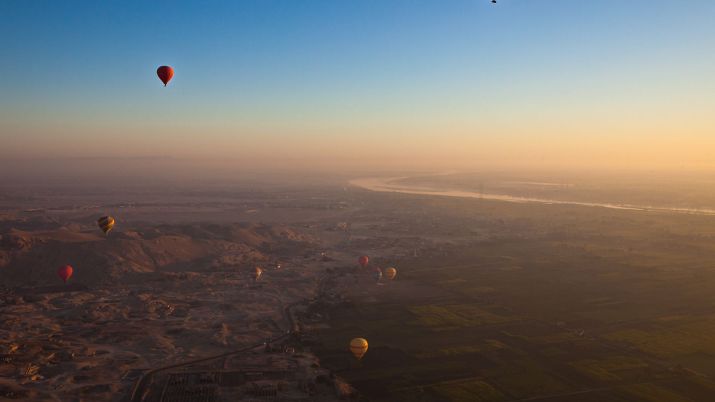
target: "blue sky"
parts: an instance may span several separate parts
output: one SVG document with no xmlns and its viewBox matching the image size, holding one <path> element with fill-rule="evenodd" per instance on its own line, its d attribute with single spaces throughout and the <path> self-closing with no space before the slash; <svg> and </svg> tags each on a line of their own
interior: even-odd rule
<svg viewBox="0 0 715 402">
<path fill-rule="evenodd" d="M 651 129 L 689 122 L 694 138 L 713 128 L 707 117 L 713 106 L 715 59 L 715 1 L 616 0 L 501 0 L 494 6 L 488 0 L 422 1 L 415 0 L 170 2 L 154 1 L 35 1 L 7 0 L 0 3 L 0 126 L 14 155 L 31 146 L 37 155 L 82 156 L 109 144 L 126 156 L 166 152 L 170 154 L 212 156 L 214 148 L 267 152 L 279 140 L 292 146 L 323 144 L 327 139 L 346 149 L 366 139 L 374 144 L 384 140 L 389 150 L 410 141 L 416 153 L 438 148 L 447 157 L 453 148 L 494 146 L 504 152 L 518 154 L 513 145 L 550 132 L 550 142 L 574 133 L 591 145 L 605 131 L 642 136 Z M 163 88 L 154 74 L 157 65 L 173 65 L 177 74 L 168 88 Z M 176 137 L 173 149 L 161 144 Z M 656 135 L 668 137 L 675 133 L 665 130 Z M 598 134 L 590 128 L 603 123 Z M 198 131 L 203 141 L 192 140 Z"/>
</svg>

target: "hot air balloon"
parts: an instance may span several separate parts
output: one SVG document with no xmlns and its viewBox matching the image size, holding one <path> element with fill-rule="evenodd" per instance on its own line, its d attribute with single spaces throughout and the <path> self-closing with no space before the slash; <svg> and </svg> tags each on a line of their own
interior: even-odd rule
<svg viewBox="0 0 715 402">
<path fill-rule="evenodd" d="M 255 270 L 255 280 L 258 281 L 261 277 L 263 272 L 262 268 L 258 267 L 256 267 Z"/>
<path fill-rule="evenodd" d="M 65 265 L 60 267 L 57 271 L 58 276 L 66 283 L 68 279 L 72 276 L 73 272 L 73 267 L 69 265 Z"/>
<path fill-rule="evenodd" d="M 358 261 L 359 265 L 360 265 L 364 268 L 368 265 L 369 259 L 370 258 L 366 255 L 362 255 L 364 256 L 359 257 Z"/>
<path fill-rule="evenodd" d="M 174 72 L 173 68 L 169 66 L 160 66 L 157 70 L 157 75 L 159 78 L 164 84 L 165 87 L 172 78 L 173 78 Z"/>
<path fill-rule="evenodd" d="M 109 216 L 104 216 L 100 218 L 99 218 L 97 222 L 97 223 L 100 228 L 105 234 L 106 235 L 110 231 L 111 231 L 115 223 L 115 221 L 113 217 Z"/>
<path fill-rule="evenodd" d="M 377 283 L 379 283 L 383 275 L 382 270 L 378 267 L 376 267 L 373 273 L 373 277 Z"/>
<path fill-rule="evenodd" d="M 351 352 L 355 357 L 356 359 L 360 360 L 364 356 L 368 349 L 368 343 L 366 339 L 362 338 L 355 338 L 350 341 L 349 348 Z"/>
<path fill-rule="evenodd" d="M 385 269 L 384 273 L 388 280 L 392 280 L 396 277 L 397 273 L 397 272 L 396 268 L 392 267 L 390 267 Z"/>
</svg>

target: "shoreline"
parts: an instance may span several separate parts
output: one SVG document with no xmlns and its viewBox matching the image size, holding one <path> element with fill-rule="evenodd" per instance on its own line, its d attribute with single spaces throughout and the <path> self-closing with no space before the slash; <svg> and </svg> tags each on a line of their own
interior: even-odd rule
<svg viewBox="0 0 715 402">
<path fill-rule="evenodd" d="M 662 212 L 708 216 L 715 216 L 715 209 L 684 208 L 672 207 L 646 206 L 627 204 L 587 202 L 568 200 L 562 200 L 528 197 L 521 197 L 502 194 L 482 193 L 469 191 L 451 190 L 443 190 L 426 187 L 409 186 L 396 184 L 392 182 L 409 177 L 390 177 L 382 178 L 378 177 L 366 178 L 360 178 L 349 180 L 349 185 L 376 192 L 387 192 L 418 195 L 465 198 L 471 198 L 514 203 L 535 203 L 547 205 L 567 205 L 647 212 Z"/>
</svg>

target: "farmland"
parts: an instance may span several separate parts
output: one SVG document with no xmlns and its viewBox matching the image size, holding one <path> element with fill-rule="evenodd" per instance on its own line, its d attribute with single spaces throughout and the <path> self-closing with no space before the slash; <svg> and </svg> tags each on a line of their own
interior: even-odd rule
<svg viewBox="0 0 715 402">
<path fill-rule="evenodd" d="M 362 230 L 395 243 L 403 242 L 396 233 L 420 233 L 414 254 L 388 255 L 390 248 L 374 245 L 380 263 L 397 265 L 400 273 L 395 281 L 378 286 L 364 279 L 358 286 L 344 286 L 352 303 L 327 311 L 329 326 L 320 330 L 321 344 L 317 351 L 324 365 L 339 372 L 373 401 L 707 401 L 715 392 L 715 276 L 714 218 L 562 206 L 513 205 L 479 200 L 441 199 L 419 196 L 375 195 L 369 199 L 375 207 L 360 219 L 375 222 Z M 356 335 L 370 340 L 370 350 L 358 363 L 345 352 L 345 342 Z M 380 208 L 387 199 L 403 207 L 394 209 Z M 363 234 L 358 227 L 355 238 Z"/>
</svg>

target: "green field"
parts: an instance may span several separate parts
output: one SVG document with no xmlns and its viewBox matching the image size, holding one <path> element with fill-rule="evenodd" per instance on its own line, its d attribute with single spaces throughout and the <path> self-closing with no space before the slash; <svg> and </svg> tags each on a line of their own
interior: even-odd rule
<svg viewBox="0 0 715 402">
<path fill-rule="evenodd" d="M 379 289 L 347 287 L 352 304 L 328 311 L 330 328 L 321 330 L 322 345 L 315 349 L 326 366 L 333 368 L 373 401 L 512 401 L 522 399 L 552 401 L 712 401 L 715 396 L 715 217 L 668 215 L 576 207 L 518 205 L 463 200 L 423 198 L 410 204 L 412 209 L 374 209 L 368 218 L 380 215 L 411 229 L 375 224 L 369 229 L 387 237 L 397 230 L 420 233 L 422 248 L 418 256 L 404 256 L 393 262 L 400 271 L 397 281 Z M 345 342 L 356 335 L 368 338 L 371 347 L 360 365 L 353 362 L 345 351 Z M 473 238 L 474 231 L 492 234 L 486 237 Z"/>
</svg>

